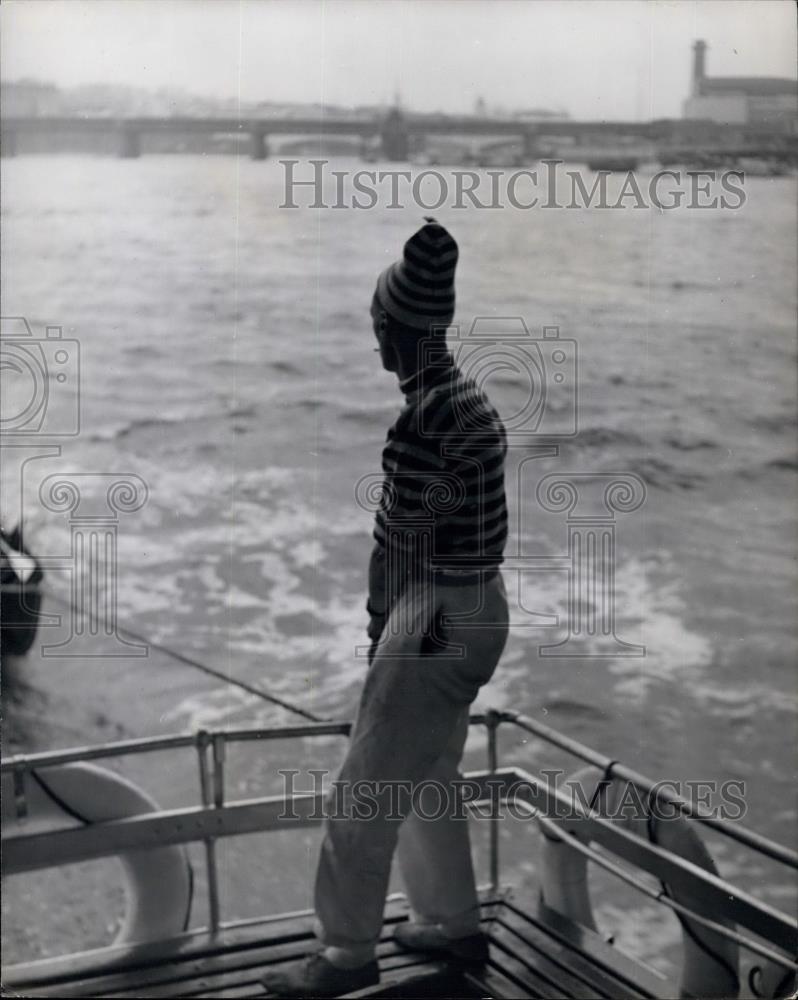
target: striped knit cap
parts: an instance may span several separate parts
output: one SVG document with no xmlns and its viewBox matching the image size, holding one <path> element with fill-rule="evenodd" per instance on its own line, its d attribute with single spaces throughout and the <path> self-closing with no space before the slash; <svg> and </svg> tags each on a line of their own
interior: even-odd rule
<svg viewBox="0 0 798 1000">
<path fill-rule="evenodd" d="M 458 257 L 458 246 L 447 230 L 430 217 L 425 217 L 425 225 L 406 241 L 402 259 L 393 264 L 380 274 L 377 285 L 377 295 L 380 303 L 388 314 L 407 326 L 425 330 L 432 326 L 447 326 L 453 318 L 455 302 L 454 275 Z"/>
</svg>

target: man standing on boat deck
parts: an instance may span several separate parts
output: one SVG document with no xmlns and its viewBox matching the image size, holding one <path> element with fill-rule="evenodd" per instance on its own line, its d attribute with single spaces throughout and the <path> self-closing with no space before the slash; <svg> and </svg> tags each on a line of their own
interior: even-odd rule
<svg viewBox="0 0 798 1000">
<path fill-rule="evenodd" d="M 389 433 L 383 454 L 384 488 L 374 530 L 376 542 L 369 569 L 370 663 L 349 748 L 330 809 L 316 879 L 315 904 L 321 952 L 263 980 L 272 994 L 295 997 L 331 997 L 368 987 L 380 979 L 374 951 L 380 932 L 393 855 L 396 851 L 411 908 L 411 922 L 399 924 L 394 937 L 402 947 L 466 962 L 485 962 L 488 944 L 479 929 L 479 913 L 467 823 L 453 789 L 467 734 L 469 706 L 494 671 L 508 636 L 508 611 L 500 565 L 508 531 L 504 487 L 505 430 L 498 415 L 478 386 L 461 374 L 446 346 L 445 329 L 453 320 L 458 246 L 445 228 L 431 219 L 405 243 L 403 257 L 380 275 L 370 310 L 384 368 L 396 374 L 407 402 Z M 371 812 L 358 811 L 356 790 L 369 781 Z"/>
</svg>

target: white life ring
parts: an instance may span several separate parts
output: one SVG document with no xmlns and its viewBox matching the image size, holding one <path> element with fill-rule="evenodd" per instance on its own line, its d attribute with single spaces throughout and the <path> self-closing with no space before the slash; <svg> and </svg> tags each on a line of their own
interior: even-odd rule
<svg viewBox="0 0 798 1000">
<path fill-rule="evenodd" d="M 160 808 L 153 799 L 131 782 L 113 772 L 89 763 L 79 762 L 25 771 L 25 791 L 26 817 L 17 817 L 12 772 L 2 775 L 2 816 L 4 837 L 40 834 L 155 812 Z M 164 846 L 123 852 L 118 855 L 125 871 L 127 908 L 124 921 L 113 944 L 134 944 L 170 938 L 187 929 L 190 916 L 193 888 L 193 875 L 186 851 L 182 846 Z"/>
<path fill-rule="evenodd" d="M 584 794 L 595 807 L 639 836 L 714 874 L 718 874 L 714 861 L 691 824 L 681 815 L 665 818 L 651 812 L 647 815 L 619 815 L 623 795 L 629 791 L 629 783 L 616 777 L 606 781 L 601 769 L 586 766 L 568 779 L 568 784 L 580 785 Z M 680 996 L 684 998 L 725 998 L 738 996 L 740 987 L 738 946 L 735 942 L 676 912 L 682 927 L 683 961 L 680 983 Z M 542 826 L 541 890 L 543 899 L 548 907 L 591 929 L 596 930 L 588 887 L 587 857 L 562 840 L 557 840 Z M 707 910 L 706 903 L 700 897 L 670 890 L 666 884 L 663 889 L 673 900 L 730 929 L 735 925 L 727 918 Z M 579 825 L 568 832 L 585 843 L 588 839 Z M 645 803 L 646 795 L 640 792 L 637 798 Z"/>
</svg>

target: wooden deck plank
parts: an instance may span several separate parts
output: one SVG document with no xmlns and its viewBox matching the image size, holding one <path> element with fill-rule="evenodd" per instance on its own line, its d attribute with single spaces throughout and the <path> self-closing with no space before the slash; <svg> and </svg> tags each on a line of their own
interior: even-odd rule
<svg viewBox="0 0 798 1000">
<path fill-rule="evenodd" d="M 412 1000 L 423 1000 L 423 998 L 447 997 L 468 998 L 476 995 L 467 990 L 460 974 L 444 963 L 427 961 L 419 973 L 401 976 L 397 976 L 390 973 L 381 977 L 380 984 L 345 995 L 347 1000 L 365 1000 L 365 998 L 412 998 Z"/>
<path fill-rule="evenodd" d="M 113 946 L 73 955 L 11 966 L 4 969 L 4 981 L 11 986 L 56 983 L 76 983 L 82 980 L 94 980 L 135 969 L 143 972 L 169 964 L 174 964 L 207 958 L 223 953 L 233 953 L 260 946 L 265 939 L 276 944 L 309 937 L 312 933 L 312 919 L 304 914 L 272 920 L 266 920 L 244 926 L 223 929 L 215 936 L 206 931 L 195 931 L 168 941 L 132 946 Z"/>
<path fill-rule="evenodd" d="M 196 993 L 180 994 L 184 997 L 200 997 L 204 1000 L 215 1000 L 215 998 L 228 998 L 245 997 L 267 997 L 265 986 L 258 980 L 245 980 L 240 982 L 231 982 L 220 989 L 212 988 Z"/>
<path fill-rule="evenodd" d="M 446 985 L 450 986 L 462 978 L 458 970 L 454 970 L 445 963 L 432 961 L 398 951 L 380 960 L 381 981 L 377 985 L 346 995 L 347 1000 L 358 1000 L 362 997 L 405 996 L 421 997 L 454 996 L 471 996 L 471 992 L 457 993 L 447 992 L 442 994 L 441 989 Z M 227 981 L 222 988 L 212 985 L 208 988 L 193 989 L 170 995 L 188 999 L 196 997 L 205 1000 L 215 1000 L 223 998 L 264 997 L 270 996 L 258 979 L 243 978 L 236 982 Z M 410 988 L 418 992 L 409 993 Z M 473 993 L 475 997 L 482 994 Z"/>
<path fill-rule="evenodd" d="M 394 900 L 388 907 L 378 952 L 382 983 L 358 995 L 396 998 L 459 995 L 445 990 L 460 976 L 464 997 L 531 998 L 573 997 L 582 1000 L 609 998 L 627 1000 L 667 996 L 662 983 L 647 970 L 594 934 L 538 904 L 528 912 L 511 897 L 483 894 L 482 925 L 491 940 L 491 958 L 484 970 L 465 970 L 401 950 L 391 938 L 395 924 L 406 917 L 406 903 Z M 113 969 L 71 966 L 66 979 L 55 977 L 55 966 L 49 965 L 43 981 L 28 984 L 6 982 L 7 996 L 113 998 L 124 1000 L 178 997 L 226 1000 L 268 996 L 259 981 L 263 972 L 306 955 L 317 947 L 309 915 L 302 913 L 271 921 L 227 929 L 215 937 L 190 934 L 175 954 L 145 947 L 143 968 L 128 949 L 125 966 Z"/>
<path fill-rule="evenodd" d="M 313 940 L 308 942 L 308 946 L 300 953 L 274 961 L 264 957 L 264 951 L 259 951 L 254 962 L 249 958 L 246 967 L 231 969 L 216 968 L 203 975 L 186 979 L 171 979 L 147 988 L 133 987 L 107 995 L 108 999 L 117 998 L 153 1000 L 157 998 L 178 996 L 182 997 L 205 996 L 209 990 L 220 989 L 232 980 L 245 982 L 258 980 L 267 971 L 272 971 L 286 962 L 303 958 L 318 948 L 317 942 Z M 410 956 L 400 951 L 389 939 L 380 943 L 377 956 L 382 970 L 386 972 L 404 972 L 414 967 L 429 964 L 428 959 Z"/>
<path fill-rule="evenodd" d="M 562 989 L 558 982 L 550 978 L 536 966 L 517 953 L 509 949 L 501 943 L 494 940 L 492 943 L 489 967 L 500 970 L 505 976 L 522 985 L 529 991 L 529 995 L 537 997 L 556 997 L 565 1000 L 572 1000 L 572 994 Z"/>
<path fill-rule="evenodd" d="M 223 949 L 212 955 L 175 963 L 165 962 L 144 970 L 128 969 L 108 976 L 87 978 L 73 983 L 50 983 L 37 989 L 36 996 L 47 997 L 157 997 L 183 995 L 185 991 L 201 991 L 211 984 L 220 986 L 232 977 L 258 979 L 260 973 L 283 963 L 299 960 L 317 948 L 317 940 L 309 933 L 295 940 L 276 943 L 263 936 L 257 945 L 231 952 Z M 397 950 L 387 937 L 379 949 L 386 957 Z"/>
<path fill-rule="evenodd" d="M 575 960 L 588 970 L 586 974 L 591 974 L 596 968 L 608 976 L 629 996 L 665 1000 L 672 998 L 673 984 L 649 967 L 627 955 L 595 933 L 548 908 L 541 900 L 527 912 L 508 899 L 507 910 L 527 923 L 536 927 L 546 935 L 571 948 L 575 956 Z"/>
<path fill-rule="evenodd" d="M 71 983 L 53 982 L 37 987 L 35 995 L 41 997 L 117 997 L 124 998 L 204 995 L 210 989 L 220 989 L 232 978 L 245 982 L 258 980 L 260 973 L 281 963 L 300 959 L 317 948 L 317 941 L 309 930 L 303 935 L 294 935 L 287 942 L 283 936 L 275 942 L 261 935 L 258 941 L 231 952 L 222 948 L 199 959 L 182 958 L 177 962 L 165 962 L 143 970 L 129 969 L 107 976 L 90 978 Z M 393 928 L 399 917 L 395 916 L 384 925 L 384 933 L 378 951 L 382 967 L 389 971 L 429 962 L 424 956 L 414 956 L 400 950 L 392 941 Z"/>
<path fill-rule="evenodd" d="M 264 940 L 277 944 L 313 936 L 312 911 L 299 911 L 292 914 L 279 915 L 226 927 L 213 936 L 206 930 L 194 930 L 171 940 L 134 946 L 128 945 L 111 946 L 66 956 L 60 956 L 7 966 L 3 970 L 3 982 L 10 989 L 55 983 L 76 983 L 82 980 L 93 980 L 135 969 L 143 971 L 168 964 L 174 964 L 262 946 Z M 389 899 L 386 905 L 384 925 L 392 925 L 407 916 L 407 906 L 403 897 L 397 895 Z M 480 892 L 481 918 L 490 920 L 495 912 L 496 892 L 483 888 Z"/>
<path fill-rule="evenodd" d="M 514 910 L 513 905 L 507 905 L 496 923 L 523 939 L 526 946 L 566 970 L 572 976 L 595 989 L 599 993 L 615 1000 L 636 1000 L 653 996 L 643 987 L 631 987 L 624 978 L 606 972 L 602 966 L 586 958 L 583 952 L 554 933 L 547 927 L 535 922 L 525 910 Z M 492 934 L 501 933 L 495 924 Z"/>
<path fill-rule="evenodd" d="M 493 1000 L 543 1000 L 543 998 L 536 998 L 526 990 L 522 991 L 516 983 L 503 975 L 501 971 L 495 968 L 486 967 L 478 972 L 472 971 L 462 973 L 464 982 L 474 988 L 476 996 Z"/>
<path fill-rule="evenodd" d="M 310 950 L 311 938 L 307 937 L 294 942 L 276 945 L 265 940 L 261 948 L 231 953 L 221 952 L 215 956 L 174 963 L 163 963 L 144 969 L 131 968 L 106 976 L 97 976 L 66 983 L 57 981 L 31 986 L 31 994 L 40 997 L 54 997 L 84 998 L 125 996 L 133 997 L 177 995 L 176 983 L 201 979 L 214 973 L 226 976 L 252 968 L 264 968 L 269 965 L 300 958 Z"/>
<path fill-rule="evenodd" d="M 313 938 L 313 920 L 310 911 L 300 912 L 224 928 L 213 936 L 207 931 L 193 931 L 169 941 L 133 946 L 113 946 L 68 956 L 57 957 L 4 967 L 3 978 L 5 986 L 12 990 L 52 984 L 71 984 L 77 986 L 82 981 L 96 984 L 115 975 L 121 976 L 134 970 L 143 975 L 167 965 L 174 965 L 263 947 L 264 942 L 275 945 Z M 403 898 L 393 897 L 386 904 L 385 926 L 391 928 L 399 920 L 407 918 L 407 907 Z M 495 895 L 484 889 L 481 894 L 481 905 L 488 908 Z"/>
<path fill-rule="evenodd" d="M 248 981 L 248 982 L 237 984 L 231 984 L 220 990 L 210 990 L 199 994 L 204 1000 L 244 1000 L 244 998 L 266 998 L 267 994 L 264 986 L 259 981 Z"/>
<path fill-rule="evenodd" d="M 503 983 L 503 992 L 496 994 L 503 1000 L 507 998 L 519 998 L 533 1000 L 545 1000 L 553 995 L 543 989 L 541 983 L 533 984 L 526 976 L 518 974 L 504 964 L 491 960 L 484 970 L 474 976 L 476 980 L 494 984 Z"/>
<path fill-rule="evenodd" d="M 617 993 L 607 991 L 606 985 L 591 978 L 581 976 L 551 953 L 556 950 L 556 942 L 549 938 L 534 941 L 531 936 L 523 935 L 500 919 L 494 926 L 491 933 L 491 940 L 495 947 L 506 948 L 510 953 L 514 953 L 526 964 L 532 965 L 566 996 L 579 1000 L 623 1000 Z"/>
</svg>

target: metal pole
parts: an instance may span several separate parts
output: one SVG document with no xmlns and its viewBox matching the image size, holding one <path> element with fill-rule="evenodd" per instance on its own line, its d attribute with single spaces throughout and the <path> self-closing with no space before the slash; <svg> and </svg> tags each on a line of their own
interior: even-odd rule
<svg viewBox="0 0 798 1000">
<path fill-rule="evenodd" d="M 499 817 L 498 802 L 494 801 L 493 792 L 491 792 L 491 814 L 489 823 L 490 886 L 493 893 L 498 892 L 500 875 L 499 852 Z M 487 759 L 488 769 L 492 776 L 498 768 L 497 740 L 497 728 L 501 721 L 500 713 L 490 709 L 485 716 L 485 723 L 487 730 Z M 496 786 L 491 784 L 491 789 Z"/>
<path fill-rule="evenodd" d="M 551 820 L 538 814 L 538 820 L 552 838 L 563 841 L 580 853 L 649 898 L 668 907 L 720 935 L 755 953 L 791 970 L 796 970 L 796 963 L 790 958 L 741 934 L 730 928 L 697 912 L 669 897 L 664 889 L 658 891 L 651 888 L 620 865 L 616 864 L 594 848 L 586 844 Z M 530 808 L 530 815 L 534 812 Z"/>
<path fill-rule="evenodd" d="M 724 835 L 790 867 L 798 869 L 798 853 L 746 828 L 737 826 L 727 820 L 706 813 L 681 796 L 672 792 L 665 786 L 651 780 L 618 761 L 595 751 L 540 722 L 515 712 L 506 711 L 499 713 L 500 720 L 509 722 L 570 753 L 574 756 L 604 771 L 606 777 L 616 777 L 628 782 L 646 793 L 655 795 L 660 801 L 671 805 L 684 815 L 694 819 Z"/>
<path fill-rule="evenodd" d="M 95 760 L 131 754 L 181 748 L 196 745 L 196 733 L 187 733 L 160 737 L 149 737 L 62 750 L 7 756 L 0 761 L 0 774 L 19 768 L 28 770 L 80 761 Z M 276 727 L 265 729 L 245 729 L 224 731 L 226 742 L 273 740 L 309 736 L 334 735 L 348 735 L 352 724 L 344 721 L 294 726 Z M 472 721 L 482 721 L 480 716 L 474 716 Z"/>
<path fill-rule="evenodd" d="M 207 838 L 204 842 L 205 847 L 208 888 L 209 920 L 211 933 L 217 933 L 220 925 L 220 913 L 217 864 L 216 864 L 215 841 L 211 838 Z M 212 798 L 211 781 L 208 768 L 206 751 L 211 739 L 207 732 L 201 730 L 196 735 L 196 743 L 198 755 L 200 784 L 203 806 L 207 807 L 211 804 Z"/>
<path fill-rule="evenodd" d="M 226 754 L 226 749 L 225 736 L 224 732 L 215 732 L 212 738 L 213 768 L 213 782 L 214 804 L 216 808 L 222 808 L 224 804 L 225 792 L 224 767 Z"/>
<path fill-rule="evenodd" d="M 24 768 L 14 768 L 13 775 L 14 801 L 17 820 L 21 822 L 26 820 L 28 813 L 25 784 L 26 773 Z"/>
</svg>

